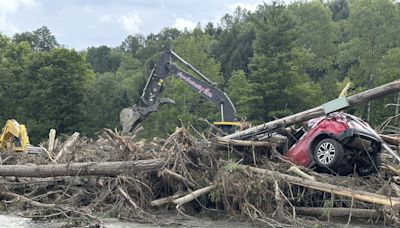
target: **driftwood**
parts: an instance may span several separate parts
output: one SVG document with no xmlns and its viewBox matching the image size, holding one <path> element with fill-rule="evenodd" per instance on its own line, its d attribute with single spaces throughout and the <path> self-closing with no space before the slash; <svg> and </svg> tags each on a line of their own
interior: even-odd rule
<svg viewBox="0 0 400 228">
<path fill-rule="evenodd" d="M 190 202 L 195 199 L 201 196 L 210 192 L 218 186 L 215 183 L 214 185 L 208 186 L 197 190 L 192 192 L 189 194 L 180 198 L 173 200 L 173 204 L 174 202 L 177 206 L 178 207 L 186 203 Z"/>
<path fill-rule="evenodd" d="M 46 204 L 38 202 L 21 195 L 19 195 L 15 193 L 10 192 L 0 191 L 0 197 L 11 199 L 15 199 L 19 200 L 23 202 L 25 202 L 35 207 L 48 208 L 55 208 L 58 206 L 55 204 Z"/>
<path fill-rule="evenodd" d="M 109 139 L 109 140 L 113 141 L 113 140 L 117 141 L 126 146 L 127 149 L 131 152 L 136 151 L 138 150 L 136 145 L 130 141 L 129 140 L 128 138 L 124 137 L 121 136 L 115 133 L 109 129 L 103 129 L 104 132 L 108 135 Z"/>
<path fill-rule="evenodd" d="M 172 196 L 166 197 L 151 201 L 150 205 L 154 207 L 158 207 L 166 204 L 171 203 L 176 199 L 181 197 L 185 195 L 184 193 L 178 193 Z"/>
<path fill-rule="evenodd" d="M 288 171 L 294 172 L 295 173 L 301 177 L 309 180 L 315 181 L 315 177 L 308 174 L 304 172 L 296 166 L 291 166 Z"/>
<path fill-rule="evenodd" d="M 126 191 L 119 185 L 117 185 L 117 188 L 120 193 L 124 196 L 133 207 L 134 209 L 138 209 L 139 207 L 132 199 Z"/>
<path fill-rule="evenodd" d="M 48 149 L 49 152 L 52 153 L 55 147 L 55 143 L 56 131 L 55 129 L 51 129 L 49 133 Z"/>
<path fill-rule="evenodd" d="M 386 143 L 397 146 L 400 146 L 400 136 L 394 136 L 384 135 L 380 134 L 380 136 Z"/>
<path fill-rule="evenodd" d="M 69 151 L 69 147 L 70 147 L 76 143 L 79 138 L 80 133 L 76 132 L 71 136 L 69 137 L 67 141 L 66 141 L 61 149 L 57 154 L 54 159 L 55 162 L 57 162 L 57 161 L 62 155 L 68 151 Z"/>
<path fill-rule="evenodd" d="M 241 138 L 258 133 L 270 131 L 278 129 L 285 126 L 305 121 L 325 114 L 324 111 L 323 106 L 319 106 L 293 115 L 292 115 L 279 119 L 249 128 L 243 131 L 242 131 L 222 137 L 224 139 L 237 139 Z M 347 100 L 350 106 L 354 106 L 359 105 L 384 96 L 393 93 L 400 91 L 400 80 L 397 80 L 390 83 L 368 90 L 352 96 L 348 97 Z"/>
<path fill-rule="evenodd" d="M 93 162 L 77 163 L 65 164 L 43 165 L 4 165 L 0 166 L 0 176 L 32 177 L 44 177 L 67 176 L 83 176 L 87 175 L 106 176 L 110 176 L 124 174 L 132 174 L 140 172 L 152 171 L 156 171 L 162 168 L 166 161 L 165 159 L 149 159 L 147 160 L 127 161 L 105 162 Z"/>
<path fill-rule="evenodd" d="M 349 216 L 351 213 L 351 216 L 356 218 L 375 219 L 383 218 L 384 216 L 382 212 L 378 212 L 377 210 L 373 209 L 369 209 L 347 208 L 332 208 L 310 207 L 296 207 L 296 213 L 303 215 L 314 216 L 319 216 L 338 217 L 342 217 Z"/>
<path fill-rule="evenodd" d="M 240 140 L 230 139 L 220 138 L 216 138 L 215 141 L 216 144 L 229 145 L 246 146 L 256 147 L 261 146 L 268 146 L 272 144 L 270 142 L 258 141 L 252 141 Z"/>
<path fill-rule="evenodd" d="M 384 168 L 396 175 L 400 176 L 400 170 L 395 168 L 394 167 L 389 165 L 385 165 Z"/>
<path fill-rule="evenodd" d="M 164 169 L 158 172 L 159 177 L 161 175 L 167 175 L 187 185 L 192 189 L 196 187 L 196 186 L 197 185 L 190 181 L 186 178 L 181 175 L 174 172 L 168 169 Z"/>
<path fill-rule="evenodd" d="M 237 165 L 240 167 L 249 171 L 256 173 L 273 177 L 278 177 L 289 183 L 305 187 L 316 190 L 321 191 L 332 193 L 342 196 L 353 198 L 365 202 L 378 204 L 386 206 L 400 206 L 400 197 L 390 197 L 373 193 L 368 192 L 335 185 L 330 184 L 322 182 L 309 180 L 304 178 L 292 176 L 275 171 L 272 171 L 258 168 L 242 165 Z"/>
</svg>

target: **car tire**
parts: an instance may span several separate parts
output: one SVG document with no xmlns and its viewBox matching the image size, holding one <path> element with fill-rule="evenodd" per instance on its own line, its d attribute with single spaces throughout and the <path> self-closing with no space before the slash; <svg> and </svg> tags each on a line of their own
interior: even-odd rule
<svg viewBox="0 0 400 228">
<path fill-rule="evenodd" d="M 378 172 L 379 168 L 381 165 L 381 159 L 379 155 L 380 154 L 375 153 L 367 154 L 368 153 L 363 153 L 362 157 L 361 155 L 360 157 L 356 163 L 356 171 L 359 176 L 367 176 Z"/>
<path fill-rule="evenodd" d="M 325 168 L 332 171 L 337 171 L 336 169 L 340 166 L 343 160 L 344 152 L 343 146 L 336 140 L 332 138 L 326 138 L 319 141 L 319 142 L 315 148 L 313 153 L 314 159 L 318 166 Z"/>
</svg>

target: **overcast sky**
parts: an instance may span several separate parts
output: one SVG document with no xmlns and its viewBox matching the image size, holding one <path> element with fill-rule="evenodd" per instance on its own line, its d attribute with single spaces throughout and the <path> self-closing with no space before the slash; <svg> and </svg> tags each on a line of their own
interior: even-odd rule
<svg viewBox="0 0 400 228">
<path fill-rule="evenodd" d="M 203 26 L 209 22 L 217 23 L 224 14 L 231 13 L 239 6 L 254 11 L 258 5 L 270 0 L 0 0 L 0 32 L 9 36 L 19 32 L 32 31 L 44 25 L 55 35 L 59 43 L 71 48 L 80 49 L 98 45 L 117 46 L 129 35 L 139 33 L 146 35 L 150 33 L 158 33 L 163 27 L 175 27 L 179 29 L 192 28 L 200 22 Z"/>
</svg>

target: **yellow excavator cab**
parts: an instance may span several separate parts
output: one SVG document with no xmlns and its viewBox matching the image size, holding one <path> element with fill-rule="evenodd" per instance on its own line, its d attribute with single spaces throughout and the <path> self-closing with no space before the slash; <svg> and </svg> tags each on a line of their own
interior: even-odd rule
<svg viewBox="0 0 400 228">
<path fill-rule="evenodd" d="M 240 122 L 221 121 L 217 122 L 214 122 L 212 123 L 226 133 L 230 134 L 235 132 L 241 130 L 242 126 L 242 123 Z"/>
<path fill-rule="evenodd" d="M 19 124 L 16 120 L 12 119 L 6 121 L 6 123 L 4 127 L 0 136 L 0 149 L 4 149 L 17 152 L 24 152 L 28 147 L 30 143 L 29 144 L 29 139 L 25 125 Z"/>
</svg>

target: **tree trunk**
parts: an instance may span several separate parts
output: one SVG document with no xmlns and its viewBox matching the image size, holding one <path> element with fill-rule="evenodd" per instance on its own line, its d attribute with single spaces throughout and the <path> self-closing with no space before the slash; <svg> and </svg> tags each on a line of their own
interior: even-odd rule
<svg viewBox="0 0 400 228">
<path fill-rule="evenodd" d="M 339 186 L 327 183 L 316 181 L 306 179 L 281 173 L 277 171 L 271 171 L 267 170 L 244 165 L 237 165 L 240 167 L 252 172 L 277 178 L 281 179 L 289 183 L 320 191 L 332 193 L 338 195 L 343 196 L 370 203 L 373 203 L 391 207 L 392 206 L 398 207 L 400 204 L 400 197 L 393 197 L 381 195 L 360 190 L 356 190 L 351 188 Z"/>
<path fill-rule="evenodd" d="M 57 161 L 64 153 L 68 152 L 70 147 L 75 144 L 78 140 L 80 135 L 80 133 L 76 132 L 71 136 L 70 136 L 66 142 L 65 142 L 63 146 L 54 158 L 54 161 L 57 162 Z"/>
<path fill-rule="evenodd" d="M 239 132 L 222 137 L 224 139 L 234 139 L 245 138 L 254 134 L 259 133 L 276 130 L 284 126 L 305 121 L 325 114 L 322 106 L 319 106 L 290 116 L 279 119 L 262 124 Z M 393 93 L 400 91 L 400 80 L 397 80 L 390 83 L 371 89 L 349 97 L 347 99 L 350 106 L 355 106 L 384 96 Z"/>
<path fill-rule="evenodd" d="M 397 96 L 397 101 L 395 113 L 397 125 L 399 129 L 400 132 L 400 117 L 397 115 L 399 115 L 400 103 L 400 91 Z"/>
<path fill-rule="evenodd" d="M 246 146 L 263 147 L 270 146 L 271 144 L 270 142 L 260 141 L 253 141 L 239 140 L 220 138 L 216 138 L 215 141 L 216 144 L 227 145 L 231 145 Z"/>
<path fill-rule="evenodd" d="M 325 216 L 323 215 L 330 217 L 340 217 L 349 216 L 351 212 L 351 216 L 357 218 L 374 219 L 384 218 L 384 214 L 374 209 L 369 209 L 347 208 L 326 208 L 316 207 L 318 208 L 312 207 L 296 207 L 296 213 L 303 215 L 312 216 Z"/>
<path fill-rule="evenodd" d="M 126 161 L 104 162 L 95 162 L 77 163 L 65 164 L 43 165 L 4 165 L 0 166 L 0 176 L 32 177 L 44 177 L 67 176 L 83 176 L 87 175 L 104 176 L 110 176 L 124 174 L 129 174 L 141 172 L 161 170 L 166 161 L 165 159 L 150 159 L 148 160 Z"/>
</svg>

